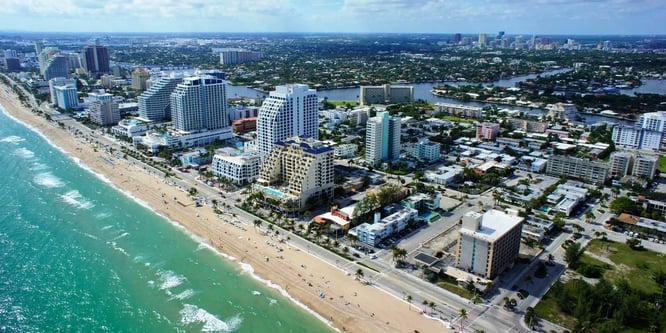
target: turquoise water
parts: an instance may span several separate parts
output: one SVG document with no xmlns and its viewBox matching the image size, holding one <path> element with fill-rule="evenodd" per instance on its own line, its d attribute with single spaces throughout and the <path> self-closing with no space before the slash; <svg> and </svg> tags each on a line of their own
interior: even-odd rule
<svg viewBox="0 0 666 333">
<path fill-rule="evenodd" d="M 2 173 L 0 184 L 0 332 L 329 332 L 333 330 L 275 290 L 262 285 L 233 263 L 228 262 L 172 224 L 125 196 L 74 163 L 33 132 L 0 113 L 0 166 Z"/>
<path fill-rule="evenodd" d="M 276 197 L 282 198 L 284 195 L 283 193 L 275 189 L 267 187 L 264 187 L 264 192 L 265 192 Z"/>
</svg>

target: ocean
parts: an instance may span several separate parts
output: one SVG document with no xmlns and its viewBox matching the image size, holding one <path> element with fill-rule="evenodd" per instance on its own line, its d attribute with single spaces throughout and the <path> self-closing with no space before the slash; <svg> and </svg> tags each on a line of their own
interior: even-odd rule
<svg viewBox="0 0 666 333">
<path fill-rule="evenodd" d="M 0 291 L 0 332 L 300 332 L 334 332 L 313 314 L 283 295 L 281 290 L 272 288 L 253 278 L 251 268 L 243 267 L 221 256 L 187 232 L 116 189 L 69 158 L 39 135 L 0 112 Z"/>
</svg>

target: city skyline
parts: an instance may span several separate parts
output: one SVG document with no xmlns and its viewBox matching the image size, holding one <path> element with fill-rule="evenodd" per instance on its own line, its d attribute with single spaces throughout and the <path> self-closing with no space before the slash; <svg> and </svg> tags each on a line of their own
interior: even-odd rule
<svg viewBox="0 0 666 333">
<path fill-rule="evenodd" d="M 666 15 L 666 2 L 655 0 L 622 0 L 604 1 L 594 0 L 518 1 L 496 0 L 476 0 L 460 3 L 442 0 L 363 0 L 307 1 L 299 0 L 255 1 L 250 4 L 237 0 L 209 4 L 200 0 L 163 1 L 145 0 L 114 0 L 103 2 L 84 0 L 72 0 L 55 3 L 44 0 L 23 1 L 7 0 L 0 10 L 0 31 L 71 32 L 347 32 L 370 33 L 427 33 L 484 32 L 492 35 L 500 31 L 516 34 L 595 34 L 648 35 L 665 33 L 659 19 Z M 92 25 L 98 22 L 105 24 Z"/>
</svg>

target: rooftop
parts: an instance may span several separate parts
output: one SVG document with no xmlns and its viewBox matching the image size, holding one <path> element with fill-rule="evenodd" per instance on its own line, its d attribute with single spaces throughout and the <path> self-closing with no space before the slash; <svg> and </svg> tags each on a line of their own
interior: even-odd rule
<svg viewBox="0 0 666 333">
<path fill-rule="evenodd" d="M 478 230 L 472 230 L 461 227 L 460 232 L 464 234 L 470 235 L 476 238 L 492 242 L 500 238 L 510 230 L 523 221 L 522 217 L 510 215 L 498 210 L 493 210 L 486 211 L 482 216 L 481 223 Z M 465 215 L 475 215 L 480 213 L 471 211 Z"/>
</svg>

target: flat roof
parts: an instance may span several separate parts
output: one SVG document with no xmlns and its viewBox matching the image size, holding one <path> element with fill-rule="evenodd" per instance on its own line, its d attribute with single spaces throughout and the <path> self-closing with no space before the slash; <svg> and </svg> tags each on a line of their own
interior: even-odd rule
<svg viewBox="0 0 666 333">
<path fill-rule="evenodd" d="M 472 230 L 464 228 L 460 228 L 460 232 L 474 237 L 480 239 L 492 242 L 500 238 L 510 230 L 523 221 L 523 217 L 509 215 L 501 211 L 492 209 L 483 214 L 479 230 Z"/>
</svg>

